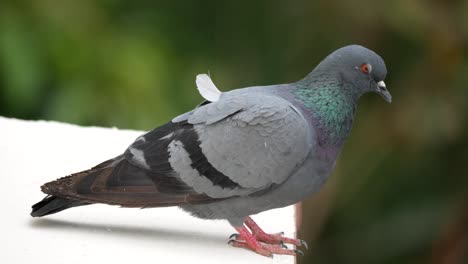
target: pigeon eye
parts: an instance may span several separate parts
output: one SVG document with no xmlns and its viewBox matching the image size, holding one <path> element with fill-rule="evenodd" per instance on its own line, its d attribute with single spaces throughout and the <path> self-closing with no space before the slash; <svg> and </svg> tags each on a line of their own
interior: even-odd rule
<svg viewBox="0 0 468 264">
<path fill-rule="evenodd" d="M 362 64 L 360 68 L 361 68 L 361 70 L 363 73 L 368 74 L 372 71 L 372 66 L 370 64 L 364 63 L 366 64 Z"/>
</svg>

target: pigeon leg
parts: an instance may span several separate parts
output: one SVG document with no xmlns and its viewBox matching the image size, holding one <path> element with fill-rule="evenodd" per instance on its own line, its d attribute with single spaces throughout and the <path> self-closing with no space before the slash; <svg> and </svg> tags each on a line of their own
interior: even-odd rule
<svg viewBox="0 0 468 264">
<path fill-rule="evenodd" d="M 307 244 L 304 240 L 285 237 L 284 238 L 283 233 L 271 234 L 269 234 L 263 231 L 254 221 L 251 217 L 247 217 L 244 222 L 251 231 L 253 236 L 258 240 L 268 244 L 284 244 L 282 243 L 292 244 L 298 246 L 303 246 L 307 249 L 308 249 L 308 245 Z"/>
<path fill-rule="evenodd" d="M 244 248 L 255 252 L 261 255 L 268 257 L 273 257 L 273 254 L 292 255 L 298 254 L 303 255 L 301 251 L 297 250 L 285 249 L 280 244 L 276 245 L 264 244 L 258 241 L 249 231 L 245 226 L 240 227 L 234 227 L 239 233 L 235 235 L 235 239 L 231 239 L 228 243 L 235 247 Z"/>
</svg>

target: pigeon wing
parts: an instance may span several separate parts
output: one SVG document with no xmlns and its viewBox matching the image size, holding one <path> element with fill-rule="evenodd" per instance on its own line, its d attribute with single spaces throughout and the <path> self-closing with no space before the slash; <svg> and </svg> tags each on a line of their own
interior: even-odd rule
<svg viewBox="0 0 468 264">
<path fill-rule="evenodd" d="M 237 196 L 247 195 L 266 190 L 285 181 L 301 164 L 307 156 L 310 150 L 308 142 L 309 134 L 307 123 L 299 112 L 286 100 L 272 95 L 256 96 L 242 95 L 221 97 L 218 101 L 201 106 L 176 122 L 172 121 L 139 137 L 121 156 L 103 163 L 88 171 L 83 172 L 43 185 L 43 191 L 49 194 L 70 199 L 119 205 L 129 207 L 151 207 L 175 205 L 208 203 Z"/>
</svg>

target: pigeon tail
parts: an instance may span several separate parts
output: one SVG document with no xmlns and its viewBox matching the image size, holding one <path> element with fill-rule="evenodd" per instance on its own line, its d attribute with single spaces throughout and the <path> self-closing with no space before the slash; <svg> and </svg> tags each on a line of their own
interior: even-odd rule
<svg viewBox="0 0 468 264">
<path fill-rule="evenodd" d="M 33 205 L 31 215 L 33 217 L 40 217 L 56 213 L 66 209 L 78 206 L 88 205 L 89 203 L 62 198 L 55 196 L 48 195 L 43 200 Z"/>
</svg>

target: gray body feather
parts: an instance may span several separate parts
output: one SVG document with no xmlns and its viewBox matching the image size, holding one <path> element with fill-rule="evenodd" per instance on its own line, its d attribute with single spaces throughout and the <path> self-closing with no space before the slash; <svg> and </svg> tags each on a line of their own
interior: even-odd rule
<svg viewBox="0 0 468 264">
<path fill-rule="evenodd" d="M 211 203 L 195 205 L 186 204 L 180 207 L 198 217 L 212 219 L 228 219 L 233 225 L 240 225 L 246 216 L 270 209 L 281 207 L 296 203 L 318 190 L 330 173 L 338 151 L 334 151 L 334 157 L 325 154 L 331 152 L 319 151 L 315 129 L 309 114 L 300 103 L 290 99 L 295 97 L 289 93 L 289 85 L 279 85 L 277 86 L 255 87 L 246 88 L 223 93 L 220 100 L 200 107 L 173 120 L 180 122 L 185 120 L 194 125 L 199 136 L 203 153 L 214 167 L 242 187 L 234 190 L 218 188 L 214 194 L 212 190 L 217 188 L 208 181 L 204 186 L 201 182 L 197 189 L 211 196 L 231 198 Z M 175 169 L 179 175 L 189 174 L 192 172 Z M 170 156 L 187 155 L 172 152 Z M 197 174 L 194 178 L 201 178 Z"/>
</svg>

